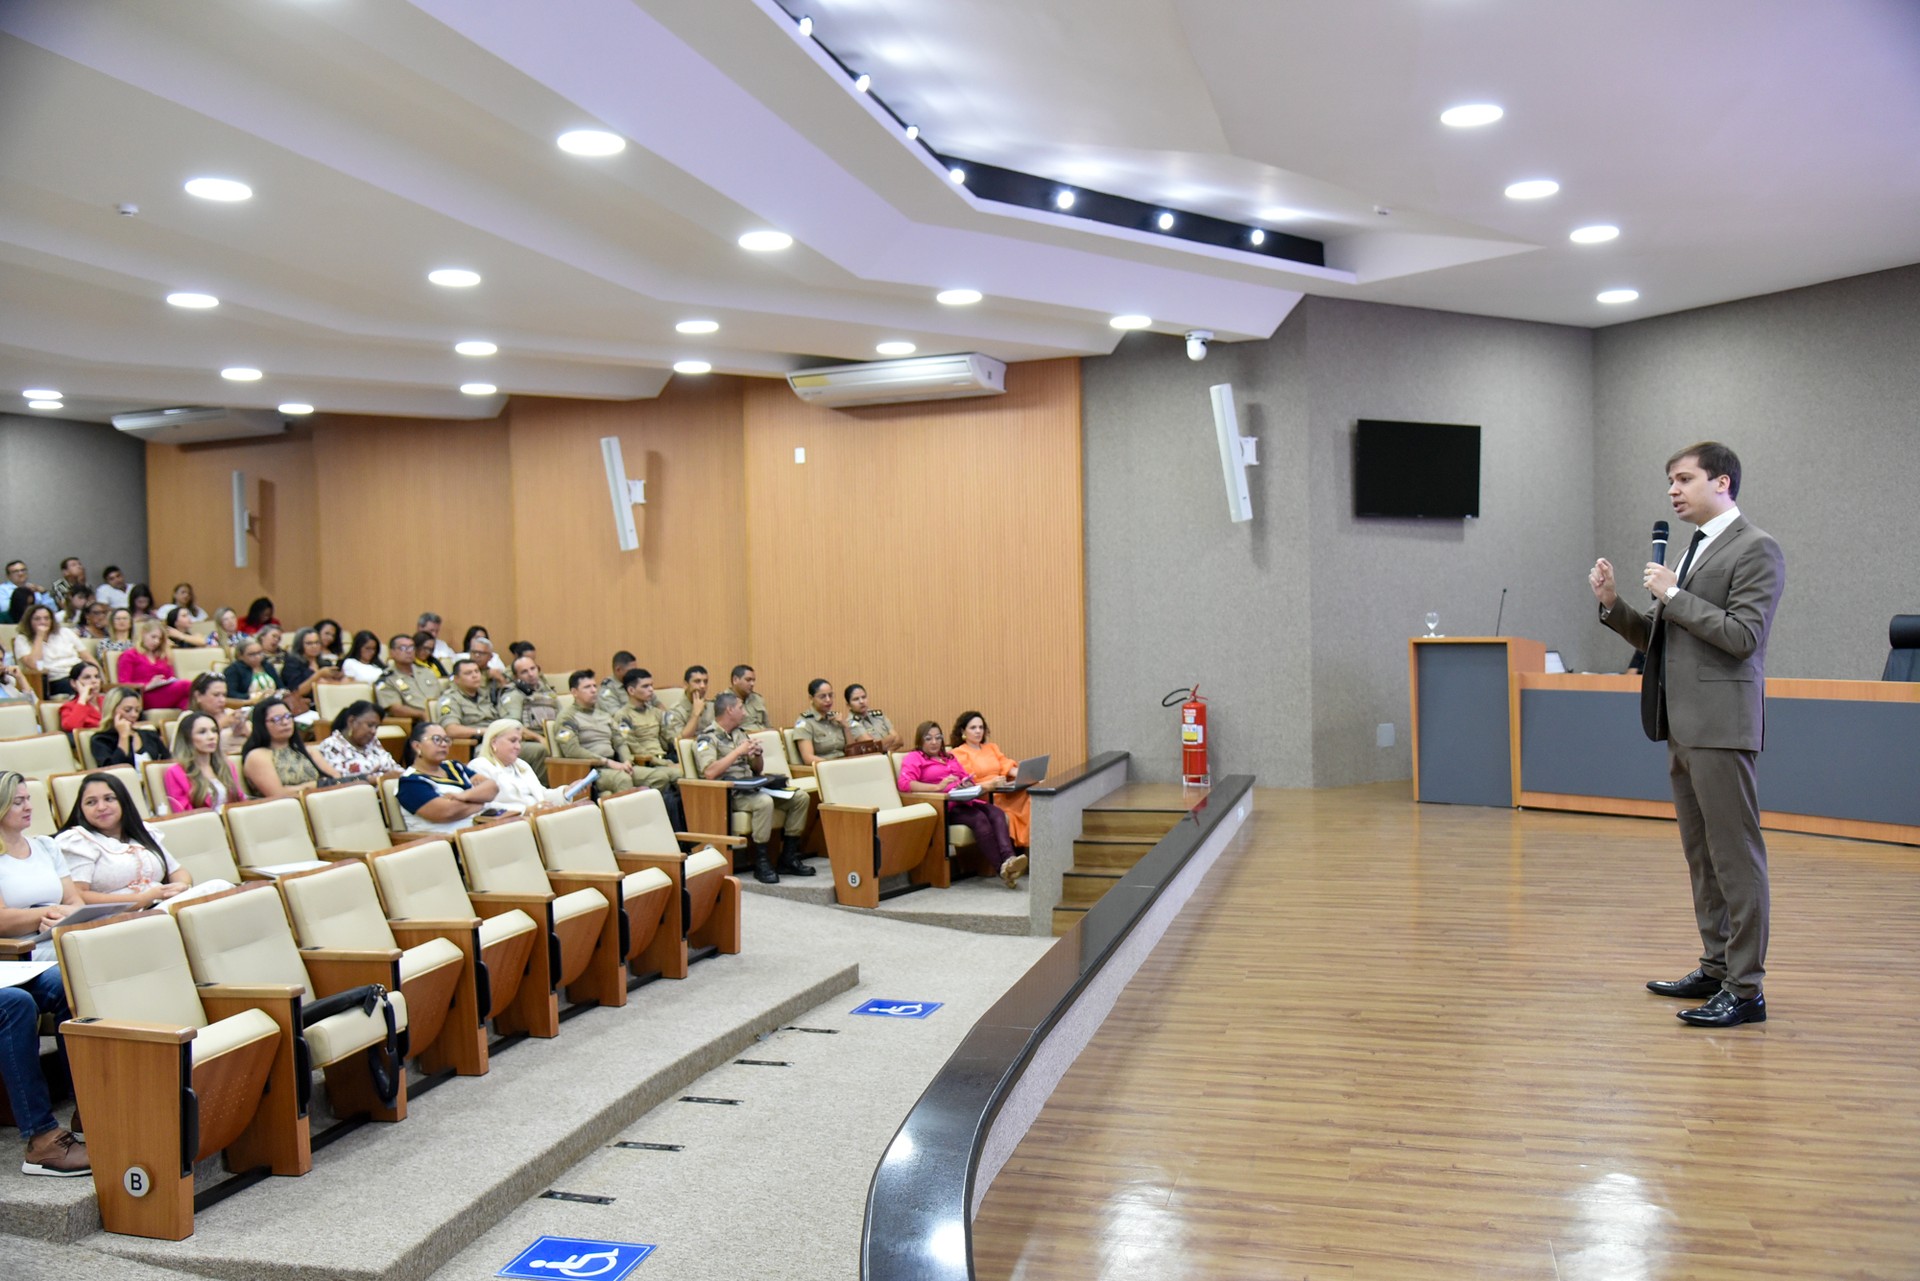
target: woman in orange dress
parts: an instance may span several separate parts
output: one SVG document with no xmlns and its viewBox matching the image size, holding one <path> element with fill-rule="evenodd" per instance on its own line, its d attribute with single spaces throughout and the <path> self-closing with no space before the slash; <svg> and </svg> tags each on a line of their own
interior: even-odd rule
<svg viewBox="0 0 1920 1281">
<path fill-rule="evenodd" d="M 1017 775 L 1019 762 L 1005 754 L 997 745 L 989 741 L 990 731 L 982 713 L 968 710 L 956 720 L 953 731 L 951 751 L 984 790 L 991 792 L 1010 786 Z M 1030 799 L 1025 791 L 997 793 L 992 799 L 1006 814 L 1011 839 L 1016 846 L 1024 848 L 1030 844 Z"/>
</svg>

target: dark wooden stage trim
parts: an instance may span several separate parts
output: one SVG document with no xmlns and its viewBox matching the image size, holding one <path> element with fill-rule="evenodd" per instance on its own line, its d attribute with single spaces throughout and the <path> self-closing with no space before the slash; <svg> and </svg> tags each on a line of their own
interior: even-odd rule
<svg viewBox="0 0 1920 1281">
<path fill-rule="evenodd" d="M 1920 1278 L 1920 855 L 1910 848 L 1768 832 L 1774 908 L 1768 1024 L 1719 1033 L 1687 1028 L 1641 983 L 1691 969 L 1698 949 L 1681 855 L 1671 822 L 1413 804 L 1405 783 L 1315 792 L 1259 791 L 1252 819 L 1140 971 L 993 1185 L 974 1224 L 974 1256 L 981 1279 L 1561 1278 Z"/>
</svg>

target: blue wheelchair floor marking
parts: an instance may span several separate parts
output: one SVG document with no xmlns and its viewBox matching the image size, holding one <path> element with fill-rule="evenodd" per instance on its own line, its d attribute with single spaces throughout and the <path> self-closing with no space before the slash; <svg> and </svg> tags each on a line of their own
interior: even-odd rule
<svg viewBox="0 0 1920 1281">
<path fill-rule="evenodd" d="M 621 1281 L 656 1249 L 655 1245 L 542 1236 L 499 1272 L 496 1276 L 548 1281 L 553 1278 L 570 1278 L 576 1281 Z"/>
<path fill-rule="evenodd" d="M 943 1006 L 943 1002 L 911 1002 L 878 999 L 866 1001 L 853 1010 L 851 1014 L 898 1019 L 924 1019 Z"/>
</svg>

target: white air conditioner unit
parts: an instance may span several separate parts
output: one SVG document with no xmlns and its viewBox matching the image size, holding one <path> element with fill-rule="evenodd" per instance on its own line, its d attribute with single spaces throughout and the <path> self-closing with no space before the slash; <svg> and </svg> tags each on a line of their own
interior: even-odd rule
<svg viewBox="0 0 1920 1281">
<path fill-rule="evenodd" d="M 1005 394 L 1005 362 L 976 353 L 941 356 L 917 357 L 796 371 L 787 375 L 790 386 L 802 400 L 825 407 L 841 408 Z"/>
<path fill-rule="evenodd" d="M 111 420 L 116 430 L 145 441 L 175 445 L 272 436 L 284 433 L 288 429 L 281 416 L 273 411 L 188 406 L 113 415 Z"/>
</svg>

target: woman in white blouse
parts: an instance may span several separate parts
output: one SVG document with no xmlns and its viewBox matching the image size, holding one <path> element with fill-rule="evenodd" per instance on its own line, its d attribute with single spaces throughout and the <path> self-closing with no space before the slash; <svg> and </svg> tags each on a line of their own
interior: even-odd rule
<svg viewBox="0 0 1920 1281">
<path fill-rule="evenodd" d="M 22 668 L 40 672 L 43 678 L 47 698 L 71 694 L 73 689 L 69 679 L 72 670 L 85 656 L 73 631 L 62 626 L 53 610 L 44 605 L 34 605 L 23 617 L 14 640 L 14 653 Z"/>
<path fill-rule="evenodd" d="M 190 874 L 172 857 L 145 824 L 120 778 L 97 772 L 86 777 L 76 804 L 55 839 L 84 903 L 126 903 L 140 910 L 187 890 L 193 881 Z"/>
<path fill-rule="evenodd" d="M 348 646 L 349 652 L 340 664 L 343 677 L 350 681 L 371 684 L 378 682 L 386 672 L 381 660 L 381 642 L 374 632 L 362 630 L 354 634 Z"/>
<path fill-rule="evenodd" d="M 380 710 L 369 700 L 356 700 L 341 710 L 333 720 L 333 733 L 315 746 L 315 753 L 332 768 L 339 777 L 370 776 L 401 772 L 401 766 L 378 741 L 377 733 L 381 720 Z"/>
<path fill-rule="evenodd" d="M 497 796 L 491 803 L 494 807 L 516 813 L 523 813 L 530 808 L 567 804 L 567 799 L 563 789 L 543 787 L 530 767 L 521 758 L 523 725 L 515 719 L 499 719 L 490 724 L 472 758 L 471 767 L 475 774 L 492 780 L 498 788 Z"/>
</svg>

